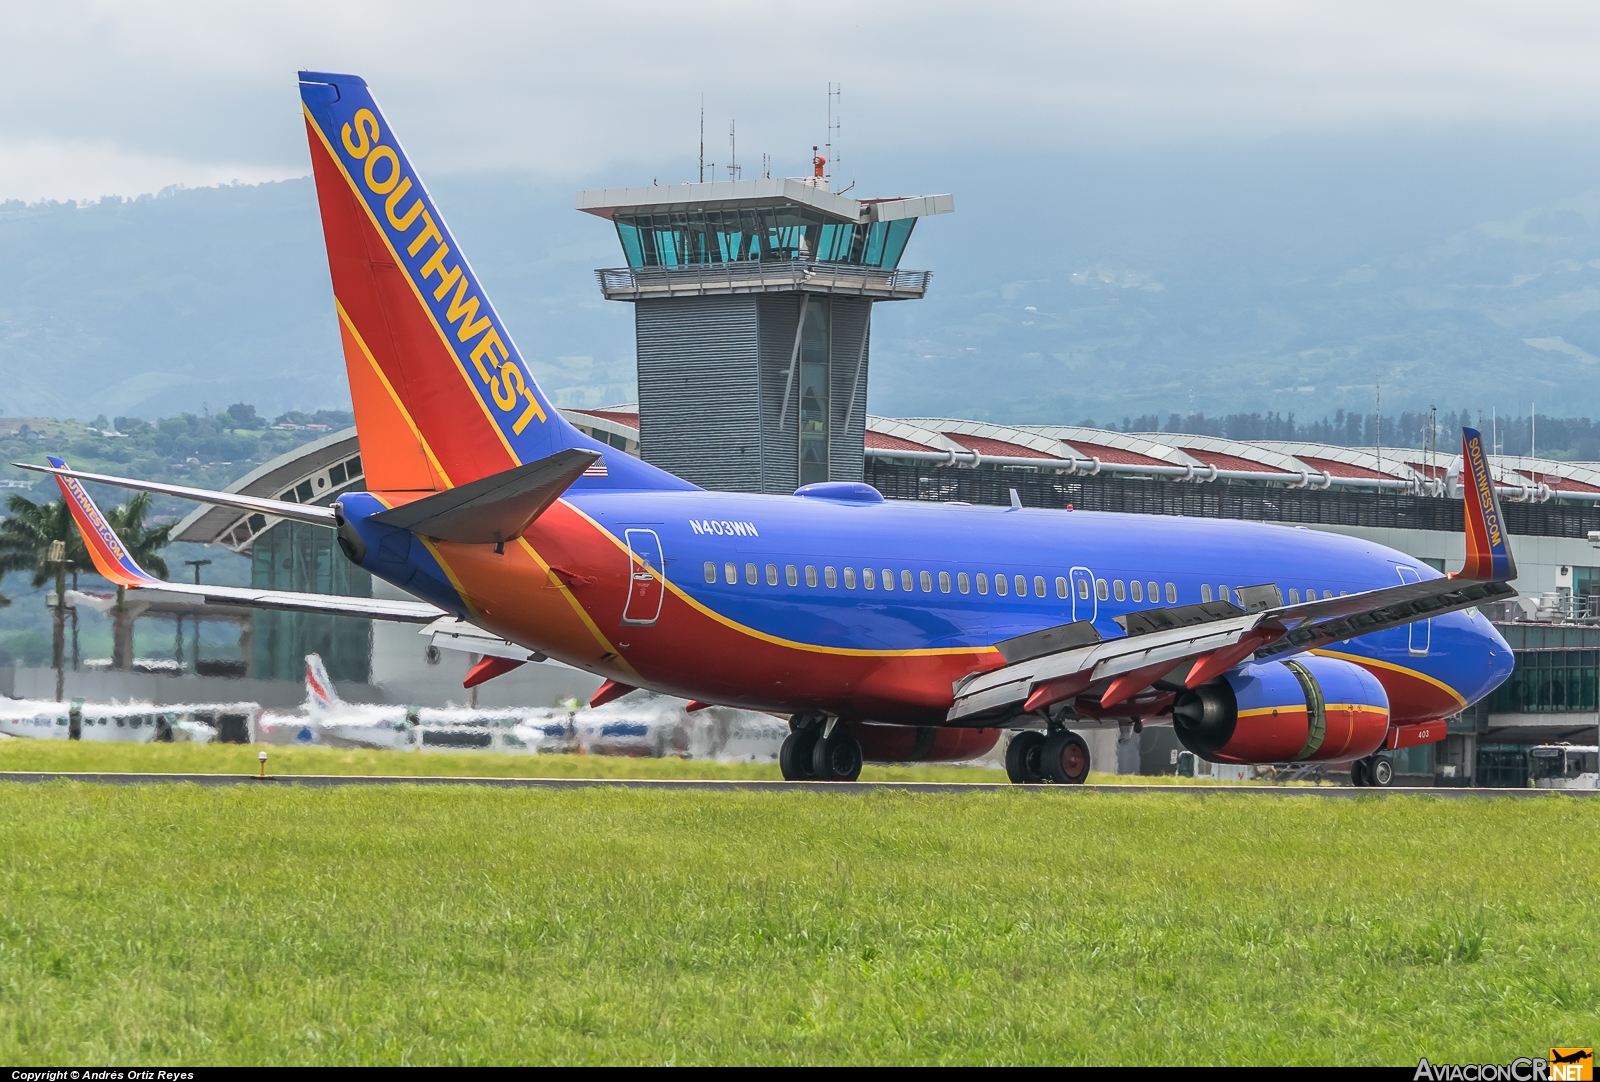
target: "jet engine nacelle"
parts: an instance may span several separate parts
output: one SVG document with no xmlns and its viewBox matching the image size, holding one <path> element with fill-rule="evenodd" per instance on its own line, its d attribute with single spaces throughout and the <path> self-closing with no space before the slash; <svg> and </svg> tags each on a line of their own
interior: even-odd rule
<svg viewBox="0 0 1600 1082">
<path fill-rule="evenodd" d="M 852 722 L 844 722 L 839 727 L 860 742 L 864 761 L 877 763 L 957 761 L 973 759 L 985 754 L 994 747 L 1000 737 L 1000 730 L 995 728 L 979 729 L 925 726 L 907 726 Z"/>
<path fill-rule="evenodd" d="M 1383 745 L 1389 725 L 1389 704 L 1385 690 L 1375 677 L 1358 665 L 1337 659 L 1303 655 L 1288 660 L 1250 663 L 1236 667 L 1208 684 L 1180 693 L 1173 706 L 1173 726 L 1183 747 L 1212 762 L 1239 764 L 1348 760 L 1370 755 Z"/>
</svg>

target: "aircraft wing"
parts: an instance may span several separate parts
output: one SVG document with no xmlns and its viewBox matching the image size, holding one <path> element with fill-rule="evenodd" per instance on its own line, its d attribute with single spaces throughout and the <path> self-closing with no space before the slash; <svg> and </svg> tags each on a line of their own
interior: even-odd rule
<svg viewBox="0 0 1600 1082">
<path fill-rule="evenodd" d="M 244 495 L 72 470 L 59 458 L 50 455 L 48 466 L 17 462 L 11 464 L 25 470 L 53 474 L 61 483 L 67 480 L 95 482 L 133 490 L 173 496 L 205 503 L 233 507 L 334 528 L 336 524 L 334 510 L 330 507 Z M 76 498 L 69 496 L 69 503 Z"/>
<path fill-rule="evenodd" d="M 1517 573 L 1503 529 L 1503 520 L 1485 462 L 1480 432 L 1465 428 L 1462 447 L 1472 483 L 1464 491 L 1467 557 L 1462 571 L 1449 576 L 1284 607 L 1276 586 L 1245 587 L 1237 591 L 1244 608 L 1221 602 L 1134 612 L 1118 619 L 1128 635 L 1106 641 L 1085 621 L 997 643 L 1006 665 L 959 679 L 947 721 L 971 724 L 1010 713 L 1039 711 L 1066 700 L 1080 700 L 1080 706 L 1097 713 L 1130 701 L 1154 706 L 1162 696 L 1201 685 L 1247 659 L 1299 652 L 1516 595 L 1508 582 Z"/>
<path fill-rule="evenodd" d="M 392 600 L 190 584 L 162 581 L 144 571 L 126 550 L 125 546 L 82 486 L 80 478 L 98 476 L 72 474 L 59 459 L 51 459 L 57 479 L 69 509 L 83 537 L 86 548 L 98 572 L 112 583 L 156 597 L 160 595 L 198 597 L 210 601 L 265 608 L 426 624 L 448 615 L 436 606 L 422 602 Z M 304 511 L 313 509 L 294 504 L 285 505 Z"/>
</svg>

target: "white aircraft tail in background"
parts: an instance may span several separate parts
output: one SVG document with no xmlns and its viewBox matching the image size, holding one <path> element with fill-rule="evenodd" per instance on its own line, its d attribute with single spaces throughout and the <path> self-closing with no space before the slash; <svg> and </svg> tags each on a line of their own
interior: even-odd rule
<svg viewBox="0 0 1600 1082">
<path fill-rule="evenodd" d="M 312 653 L 305 656 L 306 672 L 307 712 L 313 714 L 331 712 L 344 705 L 338 695 L 333 683 L 319 654 Z"/>
</svg>

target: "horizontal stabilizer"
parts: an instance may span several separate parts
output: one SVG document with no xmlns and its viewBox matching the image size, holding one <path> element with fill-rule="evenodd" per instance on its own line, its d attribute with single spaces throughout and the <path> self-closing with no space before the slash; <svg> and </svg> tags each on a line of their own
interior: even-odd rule
<svg viewBox="0 0 1600 1082">
<path fill-rule="evenodd" d="M 334 510 L 330 507 L 292 502 L 196 488 L 72 470 L 63 466 L 42 466 L 20 462 L 11 464 L 21 469 L 52 474 L 60 478 L 104 484 L 131 490 L 148 492 L 217 505 L 233 507 L 333 528 L 336 524 Z"/>
<path fill-rule="evenodd" d="M 546 457 L 373 515 L 371 521 L 444 541 L 467 544 L 501 544 L 515 539 L 601 456 L 595 451 L 570 447 Z"/>
</svg>

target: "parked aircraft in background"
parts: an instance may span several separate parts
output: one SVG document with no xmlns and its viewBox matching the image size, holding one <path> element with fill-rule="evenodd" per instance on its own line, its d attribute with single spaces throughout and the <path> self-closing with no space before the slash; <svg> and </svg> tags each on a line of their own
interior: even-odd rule
<svg viewBox="0 0 1600 1082">
<path fill-rule="evenodd" d="M 262 743 L 413 750 L 473 749 L 514 752 L 581 753 L 631 756 L 774 759 L 788 728 L 769 716 L 722 710 L 690 716 L 681 701 L 655 698 L 617 702 L 595 709 L 580 706 L 524 708 L 428 707 L 350 703 L 340 698 L 319 655 L 306 655 L 306 703 L 303 714 L 264 714 L 258 725 L 258 738 Z"/>
<path fill-rule="evenodd" d="M 256 703 L 162 705 L 71 702 L 0 699 L 0 735 L 22 738 L 141 743 L 164 742 L 188 742 L 207 743 L 220 738 L 242 742 L 249 741 L 261 708 Z"/>
<path fill-rule="evenodd" d="M 863 760 L 968 759 L 991 749 L 1003 730 L 1020 730 L 1007 751 L 1013 781 L 1083 782 L 1089 750 L 1074 728 L 1173 723 L 1185 748 L 1222 763 L 1355 762 L 1358 781 L 1377 751 L 1443 738 L 1441 720 L 1483 697 L 1511 672 L 1512 652 L 1474 606 L 1511 596 L 1515 572 L 1477 431 L 1463 432 L 1466 565 L 1449 578 L 1399 551 L 1335 534 L 1255 523 L 1085 512 L 887 502 L 870 486 L 845 480 L 804 486 L 793 497 L 705 491 L 576 431 L 543 394 L 361 78 L 302 71 L 301 93 L 342 341 L 370 492 L 344 494 L 331 508 L 75 472 L 50 459 L 100 573 L 129 589 L 180 593 L 268 607 L 427 623 L 452 617 L 501 642 L 472 675 L 476 681 L 549 656 L 605 678 L 593 706 L 638 689 L 791 718 L 780 761 L 786 778 L 854 779 Z M 159 582 L 135 565 L 82 486 L 89 480 L 231 506 L 335 529 L 346 557 L 418 599 L 385 601 Z"/>
</svg>

